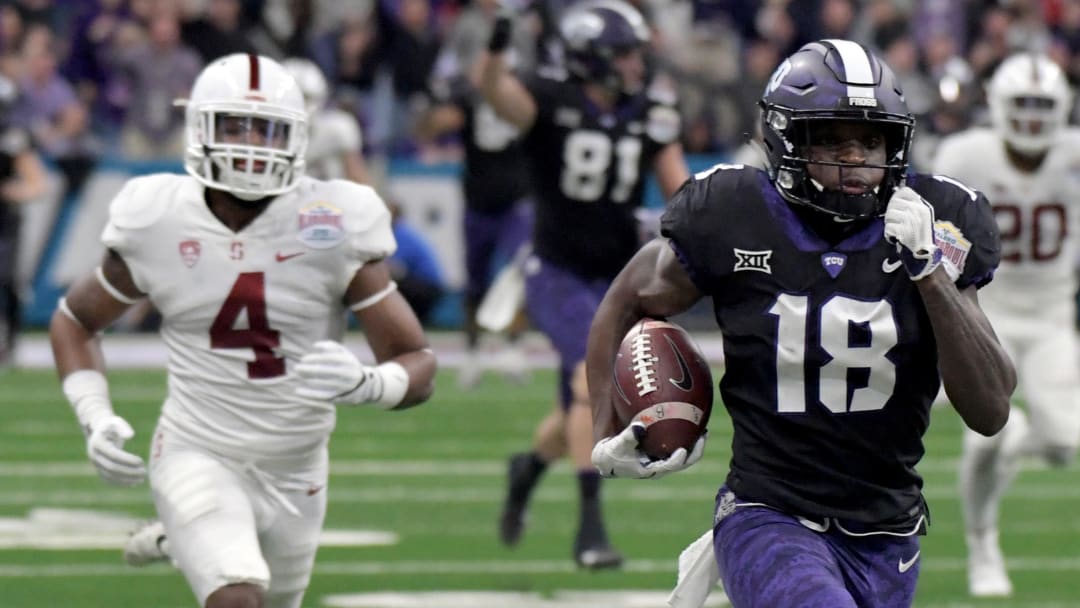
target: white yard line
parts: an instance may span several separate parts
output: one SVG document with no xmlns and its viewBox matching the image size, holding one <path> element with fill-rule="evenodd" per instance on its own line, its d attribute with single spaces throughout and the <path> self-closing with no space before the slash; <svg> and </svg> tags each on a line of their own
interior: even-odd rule
<svg viewBox="0 0 1080 608">
<path fill-rule="evenodd" d="M 506 461 L 502 459 L 496 460 L 425 460 L 337 459 L 331 458 L 330 473 L 336 476 L 376 477 L 502 477 L 506 475 Z M 0 461 L 0 478 L 56 478 L 93 476 L 94 472 L 89 462 L 84 460 L 64 461 Z M 714 461 L 703 461 L 680 475 L 684 479 L 691 477 L 717 477 L 727 472 L 727 462 L 718 458 Z M 922 462 L 918 468 L 923 474 L 940 473 L 956 473 L 958 460 L 952 458 L 932 459 Z M 564 461 L 559 461 L 548 471 L 558 474 L 569 469 L 569 465 Z M 1036 462 L 1025 462 L 1022 470 L 1046 470 L 1046 466 Z M 66 429 L 70 435 L 71 425 L 65 425 Z"/>
<path fill-rule="evenodd" d="M 159 337 L 155 334 L 111 334 L 102 341 L 103 351 L 111 369 L 133 368 L 163 368 L 167 362 L 167 353 Z M 52 355 L 47 336 L 43 334 L 30 334 L 20 339 L 15 356 L 18 367 L 34 369 L 51 369 L 53 365 Z M 465 360 L 462 334 L 455 332 L 430 332 L 428 337 L 439 358 L 441 367 L 457 368 Z M 530 365 L 538 369 L 553 369 L 556 359 L 544 336 L 534 332 L 529 332 L 521 343 L 527 354 Z M 722 344 L 718 332 L 695 332 L 695 340 L 707 358 L 714 363 L 723 360 Z M 370 352 L 360 334 L 353 333 L 345 337 L 345 343 L 364 356 L 370 356 Z"/>
<path fill-rule="evenodd" d="M 370 577 L 430 575 L 523 574 L 560 574 L 581 572 L 570 559 L 546 560 L 449 561 L 443 560 L 392 561 L 388 562 L 360 561 L 338 561 L 316 562 L 315 576 L 361 576 Z M 60 564 L 0 564 L 0 578 L 29 577 L 107 576 L 127 577 L 132 576 L 176 576 L 176 570 L 166 565 L 135 568 L 121 564 L 86 564 L 64 563 Z M 1080 572 L 1080 558 L 1056 558 L 1044 556 L 1011 557 L 1007 559 L 1009 571 Z M 667 560 L 628 560 L 621 570 L 630 573 L 675 573 L 675 559 Z M 966 570 L 966 558 L 924 558 L 920 566 L 921 571 L 948 572 L 962 572 Z"/>
</svg>

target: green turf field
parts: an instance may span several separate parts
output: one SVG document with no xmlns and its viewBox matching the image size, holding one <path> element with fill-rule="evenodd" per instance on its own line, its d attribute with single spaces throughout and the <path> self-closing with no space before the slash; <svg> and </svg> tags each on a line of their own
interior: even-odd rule
<svg viewBox="0 0 1080 608">
<path fill-rule="evenodd" d="M 552 372 L 536 372 L 531 383 L 519 387 L 492 375 L 476 392 L 458 392 L 452 374 L 442 371 L 431 403 L 402 413 L 343 410 L 331 446 L 332 470 L 327 528 L 377 530 L 397 534 L 396 544 L 377 546 L 329 546 L 321 550 L 305 605 L 383 608 L 536 607 L 646 608 L 641 595 L 575 596 L 573 592 L 625 590 L 667 592 L 674 579 L 675 559 L 682 547 L 710 525 L 713 495 L 724 474 L 728 457 L 728 418 L 716 414 L 705 459 L 691 470 L 661 480 L 608 482 L 604 487 L 610 534 L 629 560 L 622 572 L 576 572 L 569 556 L 576 520 L 576 491 L 566 465 L 553 469 L 537 492 L 526 536 L 517 551 L 504 550 L 495 539 L 495 522 L 502 496 L 505 455 L 528 444 L 534 424 L 549 406 L 554 393 Z M 84 444 L 51 371 L 13 371 L 0 376 L 0 607 L 190 606 L 194 603 L 181 576 L 164 564 L 136 570 L 122 565 L 119 549 L 24 548 L 52 533 L 18 526 L 35 508 L 86 509 L 143 518 L 152 515 L 147 488 L 117 489 L 99 482 L 84 457 Z M 1065 471 L 1025 470 L 1004 505 L 1003 543 L 1017 592 L 1013 600 L 977 602 L 966 598 L 963 549 L 955 487 L 955 463 L 959 450 L 959 418 L 950 410 L 937 410 L 927 440 L 927 456 L 922 467 L 933 517 L 930 536 L 924 541 L 918 606 L 956 608 L 969 606 L 1080 607 L 1080 474 L 1075 467 Z M 163 390 L 163 373 L 127 371 L 111 373 L 115 405 L 136 429 L 135 450 L 144 453 Z M 535 593 L 533 604 L 512 599 L 523 595 L 455 597 L 398 595 L 375 601 L 333 595 L 381 592 L 448 592 L 456 590 Z M 78 535 L 96 531 L 121 543 L 124 534 L 102 524 L 76 524 Z"/>
</svg>

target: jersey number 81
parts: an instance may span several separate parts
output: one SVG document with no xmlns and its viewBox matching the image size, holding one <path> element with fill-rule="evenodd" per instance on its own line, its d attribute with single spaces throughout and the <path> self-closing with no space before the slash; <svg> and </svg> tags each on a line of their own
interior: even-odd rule
<svg viewBox="0 0 1080 608">
<path fill-rule="evenodd" d="M 592 130 L 584 130 L 571 133 L 564 144 L 563 169 L 559 186 L 566 198 L 586 202 L 598 201 L 604 193 L 608 179 L 608 172 L 614 159 L 616 166 L 615 180 L 610 193 L 610 201 L 618 203 L 626 202 L 634 190 L 639 180 L 639 163 L 643 145 L 639 138 L 627 136 L 621 137 L 615 142 L 604 132 Z"/>
</svg>

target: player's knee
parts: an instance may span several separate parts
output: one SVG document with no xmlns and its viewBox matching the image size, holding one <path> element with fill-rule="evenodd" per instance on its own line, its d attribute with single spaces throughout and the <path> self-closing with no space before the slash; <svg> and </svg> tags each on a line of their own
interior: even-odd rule
<svg viewBox="0 0 1080 608">
<path fill-rule="evenodd" d="M 1060 468 L 1067 466 L 1072 463 L 1076 455 L 1077 449 L 1075 446 L 1054 445 L 1048 445 L 1043 448 L 1042 453 L 1043 458 L 1051 467 Z"/>
<path fill-rule="evenodd" d="M 223 586 L 212 592 L 206 601 L 205 608 L 264 608 L 264 593 L 261 587 L 250 583 L 237 583 Z"/>
</svg>

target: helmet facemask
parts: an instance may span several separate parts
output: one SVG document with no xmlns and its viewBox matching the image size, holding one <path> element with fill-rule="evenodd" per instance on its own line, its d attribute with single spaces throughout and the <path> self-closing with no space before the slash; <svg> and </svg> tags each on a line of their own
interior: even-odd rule
<svg viewBox="0 0 1080 608">
<path fill-rule="evenodd" d="M 1046 151 L 1054 142 L 1060 130 L 1065 124 L 1065 112 L 1061 111 L 1060 102 L 1052 97 L 1028 95 L 1011 97 L 1005 100 L 1006 107 L 1001 122 L 1001 130 L 1006 141 L 1016 150 L 1028 154 L 1038 154 Z"/>
<path fill-rule="evenodd" d="M 882 214 L 893 191 L 903 183 L 908 164 L 907 159 L 913 124 L 911 117 L 897 117 L 868 112 L 859 117 L 829 113 L 785 112 L 777 107 L 763 113 L 763 129 L 770 134 L 782 134 L 780 138 L 766 136 L 766 145 L 770 145 L 771 140 L 782 139 L 785 152 L 781 154 L 778 166 L 771 168 L 776 186 L 785 199 L 845 221 L 873 218 Z M 868 159 L 855 163 L 810 157 L 810 146 L 827 144 L 824 136 L 832 126 L 843 122 L 872 126 L 884 139 L 884 162 L 872 162 Z M 829 188 L 811 176 L 811 165 L 827 168 L 836 167 L 838 171 L 836 182 Z M 868 170 L 881 170 L 882 175 L 879 181 L 866 177 L 874 173 Z"/>
<path fill-rule="evenodd" d="M 194 176 L 209 187 L 224 190 L 243 200 L 255 200 L 284 193 L 293 188 L 304 170 L 303 156 L 307 143 L 306 117 L 304 112 L 298 112 L 258 102 L 210 102 L 189 106 L 189 122 L 196 128 L 190 129 L 187 154 L 194 165 Z"/>
</svg>

